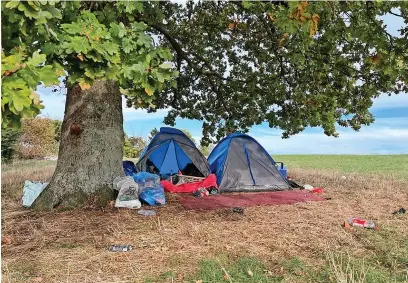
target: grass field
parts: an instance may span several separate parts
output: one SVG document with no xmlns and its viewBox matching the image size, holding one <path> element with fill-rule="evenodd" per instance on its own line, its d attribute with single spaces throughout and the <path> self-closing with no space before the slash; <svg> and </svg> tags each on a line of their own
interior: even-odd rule
<svg viewBox="0 0 408 283">
<path fill-rule="evenodd" d="M 19 204 L 24 180 L 50 180 L 56 162 L 48 161 L 24 161 L 2 167 L 2 282 L 191 282 L 195 283 L 240 282 L 332 282 L 347 283 L 408 282 L 408 215 L 393 215 L 392 212 L 402 206 L 408 208 L 407 156 L 297 156 L 283 155 L 273 157 L 277 161 L 284 161 L 289 167 L 289 175 L 302 184 L 306 183 L 324 187 L 327 201 L 275 206 L 246 207 L 244 215 L 233 214 L 229 210 L 200 212 L 186 211 L 178 204 L 177 195 L 167 195 L 167 206 L 153 208 L 158 214 L 153 217 L 144 217 L 132 211 L 108 207 L 102 210 L 90 208 L 73 211 L 37 212 L 22 209 Z M 363 217 L 374 220 L 381 229 L 375 231 L 356 228 L 347 231 L 340 225 L 350 216 Z M 111 253 L 105 248 L 110 244 L 132 244 L 135 248 L 129 253 Z"/>
<path fill-rule="evenodd" d="M 325 170 L 333 170 L 342 173 L 375 174 L 379 174 L 396 178 L 401 178 L 408 179 L 408 154 L 406 155 L 273 155 L 274 160 L 283 162 L 290 168 L 320 169 Z"/>
</svg>

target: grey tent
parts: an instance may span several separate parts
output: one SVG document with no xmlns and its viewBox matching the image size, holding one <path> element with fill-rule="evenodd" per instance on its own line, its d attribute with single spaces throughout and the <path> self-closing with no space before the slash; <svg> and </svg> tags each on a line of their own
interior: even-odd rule
<svg viewBox="0 0 408 283">
<path fill-rule="evenodd" d="M 213 150 L 208 158 L 211 172 L 215 174 L 217 178 L 217 182 L 219 186 L 220 192 L 264 191 L 272 191 L 289 189 L 290 187 L 285 178 L 283 178 L 275 166 L 275 162 L 263 147 L 253 138 L 245 134 L 239 133 L 234 133 L 221 140 Z"/>
</svg>

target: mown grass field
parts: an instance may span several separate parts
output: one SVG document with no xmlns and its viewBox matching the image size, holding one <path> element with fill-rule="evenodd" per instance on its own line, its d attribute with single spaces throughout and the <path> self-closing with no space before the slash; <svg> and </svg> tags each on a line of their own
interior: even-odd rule
<svg viewBox="0 0 408 283">
<path fill-rule="evenodd" d="M 24 180 L 50 180 L 56 161 L 23 161 L 2 167 L 2 282 L 190 282 L 194 283 L 241 282 L 332 282 L 347 283 L 408 282 L 408 215 L 393 215 L 393 211 L 401 207 L 408 208 L 407 156 L 306 156 L 274 155 L 274 160 L 285 162 L 289 168 L 289 175 L 301 184 L 307 183 L 325 188 L 325 201 L 276 206 L 246 207 L 244 215 L 233 214 L 229 210 L 198 212 L 184 210 L 177 201 L 178 195 L 167 195 L 167 206 L 152 208 L 157 212 L 157 216 L 147 217 L 139 215 L 133 211 L 109 207 L 102 209 L 89 208 L 73 211 L 38 212 L 22 209 L 19 204 Z M 375 231 L 357 228 L 346 230 L 341 225 L 350 216 L 362 217 L 374 220 L 381 229 Z M 134 248 L 130 253 L 114 253 L 107 251 L 106 247 L 111 244 L 131 244 Z"/>
<path fill-rule="evenodd" d="M 404 155 L 273 155 L 274 160 L 283 162 L 290 168 L 318 169 L 325 170 L 332 170 L 340 173 L 369 174 L 378 174 L 395 178 L 401 178 L 408 179 L 408 154 Z"/>
</svg>

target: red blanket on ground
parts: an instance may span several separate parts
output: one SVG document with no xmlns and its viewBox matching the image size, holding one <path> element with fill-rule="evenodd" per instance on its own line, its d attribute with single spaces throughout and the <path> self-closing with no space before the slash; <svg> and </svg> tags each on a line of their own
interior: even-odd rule
<svg viewBox="0 0 408 283">
<path fill-rule="evenodd" d="M 166 192 L 177 193 L 190 193 L 195 191 L 199 189 L 200 188 L 207 188 L 214 187 L 218 188 L 218 186 L 216 182 L 216 176 L 213 174 L 211 174 L 203 180 L 198 182 L 190 183 L 186 183 L 178 185 L 175 185 L 170 182 L 166 180 L 161 181 L 161 184 Z"/>
<path fill-rule="evenodd" d="M 246 193 L 232 194 L 228 193 L 200 198 L 188 197 L 181 197 L 179 200 L 183 207 L 188 210 L 210 210 L 222 208 L 241 207 L 246 207 L 262 205 L 275 205 L 290 204 L 302 202 L 317 201 L 322 201 L 326 199 L 315 195 L 305 190 L 295 190 L 293 191 L 281 191 L 273 192 L 251 193 Z"/>
</svg>

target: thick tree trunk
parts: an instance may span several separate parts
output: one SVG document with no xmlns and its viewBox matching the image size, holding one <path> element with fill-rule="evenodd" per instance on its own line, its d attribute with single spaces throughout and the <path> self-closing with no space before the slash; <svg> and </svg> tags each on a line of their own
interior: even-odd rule
<svg viewBox="0 0 408 283">
<path fill-rule="evenodd" d="M 68 89 L 64 119 L 62 124 L 59 154 L 56 169 L 50 183 L 36 201 L 33 206 L 38 209 L 50 209 L 55 207 L 70 208 L 86 205 L 105 206 L 109 200 L 113 199 L 113 188 L 112 183 L 114 178 L 123 174 L 122 164 L 124 136 L 123 129 L 123 118 L 121 96 L 118 86 L 114 83 L 109 81 L 95 81 L 90 89 L 83 91 L 78 85 Z"/>
</svg>

